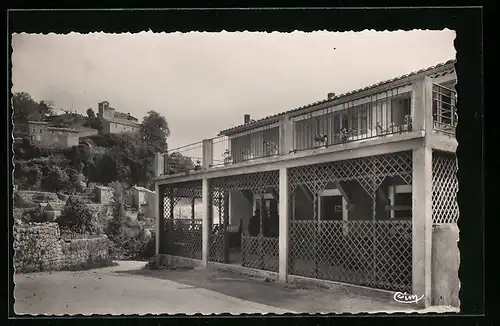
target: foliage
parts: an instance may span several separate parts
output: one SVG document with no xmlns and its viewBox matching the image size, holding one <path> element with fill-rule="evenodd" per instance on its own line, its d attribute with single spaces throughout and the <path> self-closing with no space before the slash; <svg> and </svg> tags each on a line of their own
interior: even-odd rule
<svg viewBox="0 0 500 326">
<path fill-rule="evenodd" d="M 91 158 L 90 150 L 88 146 L 82 145 L 74 146 L 70 148 L 64 149 L 63 152 L 64 156 L 68 159 L 72 167 L 73 167 L 80 173 L 82 173 L 86 165 L 90 162 Z"/>
<path fill-rule="evenodd" d="M 166 140 L 170 135 L 170 130 L 167 122 L 165 118 L 156 111 L 149 111 L 143 119 L 140 132 L 142 140 L 150 147 L 153 152 L 164 152 L 167 148 L 166 144 Z"/>
<path fill-rule="evenodd" d="M 12 100 L 13 112 L 14 110 L 13 118 L 14 122 L 18 122 L 23 123 L 30 121 L 39 121 L 48 116 L 53 115 L 53 110 L 47 103 L 41 102 L 36 102 L 31 96 L 31 95 L 25 92 L 18 92 L 13 94 Z"/>
<path fill-rule="evenodd" d="M 88 108 L 86 111 L 88 118 L 95 118 L 96 116 L 94 110 L 92 108 Z"/>
<path fill-rule="evenodd" d="M 87 122 L 87 118 L 83 115 L 77 113 L 73 113 L 67 112 L 65 113 L 60 115 L 54 116 L 50 118 L 50 124 L 57 127 L 74 127 L 83 126 Z"/>
<path fill-rule="evenodd" d="M 182 155 L 182 154 L 178 152 L 174 152 L 169 154 L 167 158 L 169 169 L 169 173 L 172 174 L 180 173 L 189 171 L 194 169 L 194 164 L 191 158 Z"/>
<path fill-rule="evenodd" d="M 100 119 L 97 117 L 88 117 L 86 121 L 83 125 L 85 127 L 86 127 L 98 130 L 98 131 L 102 131 L 103 129 L 102 123 Z"/>
<path fill-rule="evenodd" d="M 137 235 L 131 236 L 122 235 L 111 239 L 110 256 L 116 259 L 136 259 L 147 260 L 155 255 L 155 236 L 153 232 L 150 238 L 145 238 L 142 233 L 138 233 Z"/>
<path fill-rule="evenodd" d="M 118 135 L 100 135 L 92 137 L 92 141 L 98 146 L 105 146 L 107 149 L 104 155 L 97 157 L 90 162 L 89 167 L 90 172 L 88 174 L 89 180 L 93 182 L 108 183 L 115 181 L 124 182 L 130 184 L 146 185 L 152 180 L 152 167 L 154 155 L 149 150 L 146 144 L 137 137 L 132 134 L 120 134 Z"/>
<path fill-rule="evenodd" d="M 61 229 L 82 234 L 96 235 L 103 233 L 98 222 L 97 218 L 83 200 L 78 197 L 70 196 L 67 201 L 66 204 L 57 221 Z"/>
<path fill-rule="evenodd" d="M 112 209 L 112 219 L 109 221 L 106 233 L 111 240 L 123 236 L 124 232 L 124 227 L 127 220 L 125 212 L 124 203 L 124 197 L 125 193 L 124 188 L 122 184 L 118 182 L 113 182 L 111 186 L 114 190 L 113 195 L 113 200 L 111 205 Z"/>
<path fill-rule="evenodd" d="M 32 165 L 25 161 L 16 161 L 15 164 L 14 174 L 14 178 L 16 182 L 21 189 L 28 189 L 35 188 L 39 187 L 42 177 L 42 172 L 39 165 Z"/>
<path fill-rule="evenodd" d="M 69 177 L 65 171 L 60 167 L 56 165 L 50 165 L 52 166 L 45 167 L 43 171 L 43 176 L 41 182 L 41 188 L 47 191 L 58 192 L 66 188 L 70 181 Z"/>
</svg>

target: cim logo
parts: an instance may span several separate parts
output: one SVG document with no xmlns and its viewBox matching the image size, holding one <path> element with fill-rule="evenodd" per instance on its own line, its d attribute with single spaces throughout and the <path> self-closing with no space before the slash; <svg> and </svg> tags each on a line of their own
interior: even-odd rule
<svg viewBox="0 0 500 326">
<path fill-rule="evenodd" d="M 405 292 L 405 293 L 398 292 L 394 294 L 394 297 L 393 297 L 396 302 L 403 303 L 416 303 L 421 300 L 424 296 L 423 294 L 421 297 L 419 297 L 414 294 L 409 294 Z"/>
</svg>

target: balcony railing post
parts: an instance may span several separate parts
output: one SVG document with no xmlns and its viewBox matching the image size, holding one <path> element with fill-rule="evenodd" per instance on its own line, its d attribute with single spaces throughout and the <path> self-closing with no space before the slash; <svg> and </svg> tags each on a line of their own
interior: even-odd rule
<svg viewBox="0 0 500 326">
<path fill-rule="evenodd" d="M 294 136 L 293 129 L 294 127 L 292 119 L 285 115 L 280 119 L 279 126 L 279 140 L 280 144 L 279 153 L 280 155 L 284 155 L 289 153 L 293 150 L 294 142 L 293 140 Z"/>
<path fill-rule="evenodd" d="M 432 130 L 433 119 L 432 114 L 432 79 L 426 76 L 424 78 L 414 81 L 412 85 L 412 101 L 411 106 L 412 128 L 414 130 Z"/>
<path fill-rule="evenodd" d="M 203 170 L 207 170 L 209 168 L 213 165 L 213 139 L 204 139 L 202 142 L 202 168 Z"/>
</svg>

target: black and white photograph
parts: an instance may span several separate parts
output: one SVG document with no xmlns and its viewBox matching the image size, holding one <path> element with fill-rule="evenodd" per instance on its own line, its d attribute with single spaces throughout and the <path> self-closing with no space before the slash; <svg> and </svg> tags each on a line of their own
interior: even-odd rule
<svg viewBox="0 0 500 326">
<path fill-rule="evenodd" d="M 454 43 L 458 33 L 446 28 L 440 29 L 286 32 L 162 32 L 144 31 L 136 33 L 12 33 L 11 46 L 13 181 L 12 213 L 14 313 L 23 316 L 221 314 L 440 313 L 460 313 L 459 189 L 457 154 L 457 54 Z"/>
</svg>

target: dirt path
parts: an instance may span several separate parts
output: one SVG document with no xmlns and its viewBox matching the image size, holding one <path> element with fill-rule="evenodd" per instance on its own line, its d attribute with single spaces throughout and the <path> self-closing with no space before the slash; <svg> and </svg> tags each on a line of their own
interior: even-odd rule
<svg viewBox="0 0 500 326">
<path fill-rule="evenodd" d="M 80 272 L 51 272 L 15 275 L 15 311 L 19 314 L 47 314 L 51 315 L 74 314 L 168 314 L 183 313 L 188 314 L 201 313 L 205 314 L 218 313 L 293 313 L 394 312 L 412 312 L 405 305 L 385 302 L 349 293 L 265 282 L 235 274 L 208 269 L 176 270 L 142 270 L 144 262 L 120 262 L 119 266 Z M 435 307 L 425 311 L 454 312 L 451 308 Z"/>
</svg>

